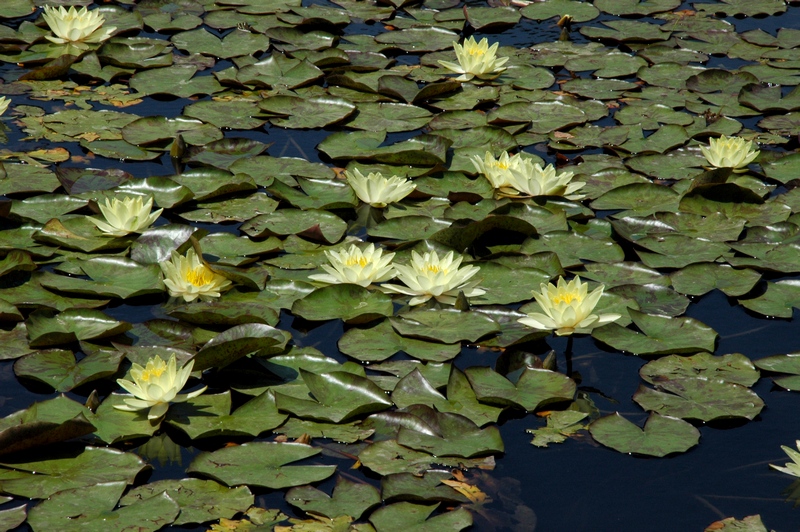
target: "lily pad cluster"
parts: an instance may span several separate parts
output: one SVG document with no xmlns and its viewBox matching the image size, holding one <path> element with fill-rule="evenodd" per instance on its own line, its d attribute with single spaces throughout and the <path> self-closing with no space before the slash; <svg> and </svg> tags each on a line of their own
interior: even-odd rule
<svg viewBox="0 0 800 532">
<path fill-rule="evenodd" d="M 1 125 L 8 141 L 0 143 L 0 252 L 0 356 L 26 386 L 59 393 L 0 419 L 0 493 L 31 503 L 0 511 L 0 523 L 40 530 L 71 530 L 110 522 L 152 531 L 171 524 L 338 530 L 463 529 L 486 520 L 532 528 L 536 516 L 520 502 L 492 495 L 491 471 L 505 450 L 498 423 L 502 416 L 539 412 L 548 424 L 532 431 L 536 447 L 563 442 L 577 433 L 623 453 L 660 456 L 687 451 L 700 441 L 700 424 L 754 420 L 765 403 L 750 389 L 767 370 L 781 388 L 797 390 L 800 367 L 790 352 L 753 362 L 744 354 L 716 354 L 717 331 L 685 313 L 692 298 L 717 290 L 755 315 L 789 319 L 800 304 L 800 270 L 797 136 L 800 132 L 800 69 L 793 55 L 800 39 L 796 30 L 738 32 L 724 16 L 775 15 L 787 10 L 783 1 L 701 3 L 677 12 L 680 2 L 551 1 L 492 7 L 443 0 L 330 2 L 145 0 L 89 6 L 93 29 L 100 15 L 107 30 L 77 44 L 52 34 L 37 2 L 16 0 L 0 5 L 0 61 L 19 65 L 0 88 L 10 101 Z M 580 377 L 536 356 L 549 348 L 533 293 L 553 280 L 578 276 L 590 282 L 600 318 L 592 327 L 559 328 L 559 334 L 590 334 L 604 349 L 648 358 L 633 400 L 649 415 L 643 427 L 594 405 L 601 393 L 580 388 Z M 118 379 L 139 379 L 156 357 L 183 369 L 181 401 L 133 412 Z M 558 186 L 509 194 L 476 161 L 559 171 Z M 522 47 L 498 45 L 506 28 L 561 19 L 561 38 Z M 371 280 L 347 280 L 344 269 L 382 254 L 397 265 L 402 285 L 383 291 L 372 282 L 389 280 L 388 259 Z M 182 463 L 181 448 L 202 448 L 185 466 L 185 478 L 142 482 L 154 462 Z M 434 295 L 425 284 L 447 268 L 456 253 L 467 276 Z M 255 494 L 279 490 L 302 519 L 255 505 Z M 471 74 L 457 63 L 470 53 L 491 54 L 491 69 Z M 462 369 L 455 363 L 466 344 L 481 347 L 486 363 Z M 364 176 L 394 176 L 376 180 L 403 193 L 373 196 Z M 431 276 L 409 281 L 422 256 Z M 737 157 L 709 156 L 719 141 Z M 333 332 L 311 343 L 315 328 Z M 492 42 L 465 41 L 477 32 Z"/>
</svg>

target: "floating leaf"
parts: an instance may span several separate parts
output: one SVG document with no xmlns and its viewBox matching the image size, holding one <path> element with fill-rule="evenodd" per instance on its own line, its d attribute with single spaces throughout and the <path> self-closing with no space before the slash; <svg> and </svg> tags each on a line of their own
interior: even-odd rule
<svg viewBox="0 0 800 532">
<path fill-rule="evenodd" d="M 727 382 L 717 378 L 697 377 L 684 377 L 658 381 L 656 390 L 641 385 L 634 395 L 634 400 L 646 410 L 658 412 L 663 415 L 699 420 L 706 422 L 725 419 L 742 418 L 751 420 L 757 416 L 764 406 L 763 401 L 753 392 L 744 386 Z"/>
<path fill-rule="evenodd" d="M 690 424 L 678 418 L 651 413 L 642 429 L 641 429 L 617 413 L 596 420 L 588 427 L 593 438 L 600 443 L 623 453 L 632 453 L 662 457 L 672 453 L 685 452 L 699 442 L 700 434 L 698 430 Z"/>
</svg>

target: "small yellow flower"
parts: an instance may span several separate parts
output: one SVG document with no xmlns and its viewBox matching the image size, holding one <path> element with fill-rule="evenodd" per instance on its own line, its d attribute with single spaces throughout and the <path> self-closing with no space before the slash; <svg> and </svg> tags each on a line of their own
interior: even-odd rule
<svg viewBox="0 0 800 532">
<path fill-rule="evenodd" d="M 399 201 L 412 192 L 417 186 L 404 177 L 394 176 L 385 179 L 381 173 L 370 173 L 365 177 L 357 168 L 353 172 L 345 171 L 345 175 L 348 183 L 353 189 L 360 200 L 374 207 L 382 208 L 391 203 Z"/>
<path fill-rule="evenodd" d="M 770 467 L 782 472 L 793 476 L 800 477 L 800 453 L 787 446 L 780 446 L 792 461 L 785 464 L 785 467 L 777 466 L 770 463 Z M 800 450 L 800 440 L 796 440 L 797 449 Z"/>
<path fill-rule="evenodd" d="M 550 164 L 543 168 L 540 164 L 534 163 L 529 159 L 524 159 L 518 167 L 512 170 L 511 175 L 510 186 L 522 193 L 531 196 L 561 196 L 575 200 L 581 199 L 583 195 L 573 193 L 584 186 L 585 182 L 572 182 L 573 172 L 563 172 L 557 175 L 554 167 Z"/>
<path fill-rule="evenodd" d="M 187 394 L 178 394 L 187 382 L 193 366 L 193 359 L 179 370 L 176 369 L 176 358 L 174 352 L 167 363 L 159 356 L 151 357 L 144 367 L 134 362 L 130 371 L 133 381 L 118 378 L 117 383 L 128 392 L 134 395 L 134 398 L 124 398 L 125 405 L 113 405 L 117 409 L 127 411 L 135 411 L 148 409 L 148 419 L 153 420 L 158 419 L 165 415 L 171 402 L 182 402 L 188 399 L 198 396 L 205 391 L 206 386 Z"/>
<path fill-rule="evenodd" d="M 121 200 L 117 198 L 105 198 L 105 204 L 97 203 L 104 219 L 89 217 L 89 221 L 96 225 L 101 231 L 111 236 L 119 237 L 132 233 L 138 233 L 149 227 L 159 216 L 164 209 L 159 209 L 151 213 L 154 198 L 150 197 L 145 204 L 140 196 L 128 197 Z"/>
<path fill-rule="evenodd" d="M 458 63 L 440 60 L 439 64 L 452 71 L 461 75 L 454 80 L 462 82 L 468 81 L 475 77 L 482 79 L 494 79 L 507 68 L 502 66 L 508 61 L 508 57 L 497 58 L 496 53 L 499 43 L 495 43 L 489 48 L 487 37 L 478 42 L 472 36 L 464 41 L 463 45 L 453 42 L 454 48 Z"/>
<path fill-rule="evenodd" d="M 459 268 L 463 257 L 459 256 L 454 259 L 454 252 L 450 251 L 440 259 L 435 251 L 429 252 L 419 255 L 416 251 L 412 251 L 412 260 L 410 265 L 395 264 L 398 279 L 407 286 L 388 284 L 380 285 L 385 291 L 399 293 L 414 296 L 408 303 L 413 306 L 426 302 L 433 297 L 438 301 L 445 304 L 454 304 L 459 291 L 463 291 L 466 297 L 474 297 L 486 294 L 485 290 L 475 287 L 480 283 L 479 279 L 470 280 L 479 272 L 480 268 L 472 265 Z"/>
<path fill-rule="evenodd" d="M 746 167 L 757 158 L 761 150 L 753 149 L 753 142 L 744 139 L 740 137 L 727 137 L 723 135 L 718 139 L 711 138 L 709 141 L 709 146 L 700 146 L 701 151 L 709 163 L 713 168 L 730 168 L 737 173 L 742 173 L 747 171 Z"/>
<path fill-rule="evenodd" d="M 541 292 L 532 291 L 533 296 L 541 309 L 543 313 L 528 313 L 527 317 L 519 319 L 520 323 L 536 329 L 553 330 L 560 336 L 569 335 L 576 333 L 589 333 L 592 329 L 614 321 L 621 317 L 619 314 L 605 314 L 597 315 L 592 313 L 604 290 L 603 284 L 587 295 L 588 285 L 581 282 L 580 278 L 576 276 L 572 281 L 566 282 L 563 276 L 559 278 L 557 286 L 550 283 L 542 283 L 540 287 Z"/>
<path fill-rule="evenodd" d="M 512 172 L 520 168 L 523 160 L 520 153 L 511 156 L 506 152 L 496 159 L 491 152 L 487 151 L 483 159 L 477 155 L 471 156 L 471 161 L 478 172 L 482 173 L 489 181 L 499 194 L 509 196 L 517 195 L 518 193 L 512 186 Z"/>
<path fill-rule="evenodd" d="M 109 38 L 116 27 L 101 28 L 105 20 L 97 10 L 89 11 L 85 6 L 79 10 L 72 6 L 68 10 L 63 7 L 45 6 L 43 14 L 44 19 L 55 36 L 46 35 L 47 39 L 56 44 L 79 43 L 98 43 Z"/>
<path fill-rule="evenodd" d="M 363 251 L 353 243 L 347 251 L 324 251 L 331 265 L 321 265 L 328 274 L 321 274 L 309 275 L 310 279 L 330 284 L 356 284 L 365 288 L 374 283 L 386 281 L 395 276 L 394 267 L 390 264 L 395 253 L 387 253 L 384 257 L 382 248 L 377 249 L 371 242 Z"/>
<path fill-rule="evenodd" d="M 8 108 L 11 101 L 11 100 L 5 97 L 0 97 L 0 115 L 4 114 L 5 112 Z"/>
<path fill-rule="evenodd" d="M 214 272 L 197 255 L 193 249 L 189 249 L 185 257 L 173 251 L 170 261 L 160 263 L 161 268 L 164 275 L 164 282 L 171 297 L 183 297 L 184 301 L 190 302 L 198 298 L 205 298 L 220 297 L 220 293 L 230 286 L 231 282 L 223 276 Z"/>
</svg>

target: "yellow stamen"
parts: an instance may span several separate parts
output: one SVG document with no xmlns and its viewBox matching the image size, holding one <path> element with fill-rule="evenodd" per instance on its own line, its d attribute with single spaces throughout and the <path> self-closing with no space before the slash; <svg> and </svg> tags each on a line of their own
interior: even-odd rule
<svg viewBox="0 0 800 532">
<path fill-rule="evenodd" d="M 552 300 L 553 304 L 565 303 L 569 305 L 576 299 L 579 303 L 582 299 L 579 294 L 568 292 L 564 293 L 557 294 Z"/>
<path fill-rule="evenodd" d="M 213 272 L 204 266 L 201 265 L 186 273 L 186 280 L 193 285 L 199 287 L 209 284 L 213 279 Z"/>
<path fill-rule="evenodd" d="M 448 270 L 440 268 L 438 265 L 430 264 L 426 264 L 426 268 L 430 273 L 437 274 L 441 272 L 442 272 L 446 275 Z"/>
<path fill-rule="evenodd" d="M 346 262 L 346 266 L 351 267 L 357 265 L 361 266 L 363 268 L 370 262 L 363 256 L 359 258 L 357 257 L 349 257 Z"/>
<path fill-rule="evenodd" d="M 166 369 L 166 365 L 160 365 L 162 366 L 148 368 L 143 371 L 141 375 L 140 380 L 148 382 L 152 379 L 160 377 Z"/>
</svg>

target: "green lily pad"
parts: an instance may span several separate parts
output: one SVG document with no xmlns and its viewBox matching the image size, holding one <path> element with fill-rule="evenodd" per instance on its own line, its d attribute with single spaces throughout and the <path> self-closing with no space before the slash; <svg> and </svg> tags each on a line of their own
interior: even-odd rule
<svg viewBox="0 0 800 532">
<path fill-rule="evenodd" d="M 405 502 L 400 502 L 380 508 L 372 513 L 369 518 L 379 531 L 398 532 L 404 530 L 440 530 L 459 531 L 465 529 L 473 524 L 472 514 L 464 508 L 460 508 L 437 515 L 429 519 L 430 515 L 436 510 L 438 504 L 426 506 Z"/>
<path fill-rule="evenodd" d="M 574 0 L 551 0 L 547 2 L 538 2 L 527 5 L 520 10 L 520 14 L 525 17 L 535 20 L 543 20 L 555 17 L 560 17 L 565 14 L 569 14 L 575 22 L 585 22 L 596 18 L 599 14 L 599 10 L 589 2 L 578 1 Z"/>
<path fill-rule="evenodd" d="M 321 465 L 311 465 L 295 466 L 286 464 L 317 455 L 321 449 L 298 443 L 283 443 L 251 442 L 239 446 L 223 448 L 213 452 L 203 452 L 193 460 L 187 471 L 211 477 L 230 486 L 243 484 L 278 489 L 320 481 L 330 477 L 334 472 L 337 466 Z"/>
<path fill-rule="evenodd" d="M 222 86 L 212 76 L 205 76 L 193 77 L 197 71 L 197 67 L 192 65 L 176 65 L 167 67 L 139 71 L 130 78 L 130 86 L 143 95 L 165 94 L 185 98 L 200 94 L 213 94 L 222 90 Z"/>
<path fill-rule="evenodd" d="M 254 238 L 273 235 L 290 235 L 294 234 L 329 243 L 335 243 L 343 236 L 347 228 L 346 223 L 336 215 L 325 211 L 317 210 L 310 210 L 280 209 L 270 214 L 257 216 L 251 219 L 241 226 L 240 230 Z"/>
<path fill-rule="evenodd" d="M 201 371 L 213 367 L 221 368 L 245 356 L 252 354 L 271 354 L 281 352 L 291 337 L 290 333 L 277 329 L 265 324 L 249 323 L 235 326 L 217 335 L 203 346 L 194 357 L 194 371 Z"/>
<path fill-rule="evenodd" d="M 392 326 L 400 335 L 448 343 L 452 343 L 463 340 L 473 342 L 484 336 L 499 331 L 499 325 L 487 316 L 473 312 L 464 312 L 452 309 L 443 309 L 441 310 L 419 310 L 406 313 L 390 319 Z"/>
<path fill-rule="evenodd" d="M 793 313 L 793 307 L 800 308 L 800 283 L 794 280 L 786 280 L 773 283 L 768 282 L 766 292 L 759 296 L 751 299 L 739 299 L 739 303 L 746 308 L 763 315 L 768 316 L 787 318 L 791 318 Z"/>
<path fill-rule="evenodd" d="M 664 415 L 697 420 L 705 422 L 739 418 L 754 419 L 765 406 L 757 394 L 744 386 L 716 378 L 700 377 L 683 377 L 673 379 L 659 380 L 656 389 L 640 386 L 632 398 L 645 410 L 657 412 Z"/>
<path fill-rule="evenodd" d="M 441 362 L 453 359 L 461 350 L 460 343 L 445 344 L 447 343 L 432 342 L 405 337 L 395 332 L 389 320 L 382 320 L 376 325 L 365 328 L 354 327 L 347 330 L 338 341 L 338 346 L 340 351 L 363 362 L 374 362 L 383 361 L 401 350 L 417 359 L 436 362 Z"/>
<path fill-rule="evenodd" d="M 80 268 L 92 280 L 84 280 L 73 277 L 68 277 L 45 272 L 41 279 L 42 286 L 51 289 L 65 292 L 125 299 L 138 296 L 163 292 L 161 269 L 155 264 L 142 264 L 123 257 L 96 257 L 80 263 Z"/>
<path fill-rule="evenodd" d="M 700 263 L 690 265 L 669 275 L 675 291 L 690 295 L 702 295 L 714 289 L 718 289 L 727 295 L 732 297 L 741 296 L 749 292 L 761 278 L 760 274 L 748 268 L 737 269 L 725 264 Z"/>
<path fill-rule="evenodd" d="M 503 452 L 504 446 L 499 431 L 496 426 L 490 426 L 484 429 L 480 429 L 470 420 L 457 414 L 438 412 L 430 407 L 423 405 L 416 405 L 404 409 L 429 425 L 436 427 L 435 433 L 431 434 L 426 430 L 420 431 L 404 426 L 400 428 L 397 437 L 397 443 L 415 450 L 427 452 L 436 456 L 455 456 L 469 458 L 476 456 Z"/>
<path fill-rule="evenodd" d="M 95 428 L 86 418 L 87 408 L 63 395 L 52 399 L 35 403 L 26 409 L 18 411 L 0 419 L 0 454 L 7 454 L 50 444 L 62 442 L 94 432 Z"/>
<path fill-rule="evenodd" d="M 516 406 L 530 412 L 552 403 L 572 400 L 577 386 L 574 381 L 562 374 L 546 370 L 529 368 L 523 371 L 516 383 L 511 381 L 487 367 L 471 367 L 466 369 L 465 373 L 479 401 L 504 406 Z"/>
<path fill-rule="evenodd" d="M 233 488 L 228 488 L 212 481 L 190 478 L 175 480 L 169 479 L 156 481 L 135 488 L 124 495 L 119 501 L 119 505 L 123 508 L 165 493 L 180 506 L 180 514 L 172 523 L 177 526 L 195 523 L 202 523 L 222 518 L 231 519 L 235 514 L 246 511 L 254 502 L 254 496 L 246 486 L 240 486 Z"/>
<path fill-rule="evenodd" d="M 687 357 L 671 355 L 648 363 L 640 369 L 640 374 L 643 379 L 651 384 L 658 385 L 659 381 L 689 377 L 706 377 L 749 387 L 756 383 L 760 376 L 750 359 L 739 353 L 728 354 L 721 356 L 714 356 L 708 353 L 697 353 L 699 354 Z"/>
<path fill-rule="evenodd" d="M 73 342 L 77 340 L 88 340 L 108 337 L 123 333 L 131 328 L 130 324 L 112 319 L 99 310 L 72 308 L 59 313 L 43 309 L 36 311 L 29 316 L 26 322 L 31 347 L 38 347 L 56 345 Z"/>
<path fill-rule="evenodd" d="M 619 350 L 639 355 L 674 354 L 696 352 L 704 350 L 713 353 L 717 334 L 713 329 L 692 318 L 679 318 L 651 315 L 630 309 L 628 311 L 634 323 L 642 332 L 637 332 L 613 323 L 594 330 L 592 334 L 595 339 L 605 343 Z"/>
<path fill-rule="evenodd" d="M 260 433 L 273 429 L 283 423 L 287 416 L 278 412 L 274 398 L 270 392 L 262 393 L 231 412 L 231 401 L 230 390 L 219 394 L 205 394 L 171 406 L 165 419 L 168 424 L 181 430 L 194 440 L 207 437 L 226 436 L 245 436 L 257 437 Z"/>
<path fill-rule="evenodd" d="M 338 476 L 331 496 L 311 486 L 294 487 L 287 492 L 285 496 L 286 501 L 306 512 L 312 512 L 330 518 L 345 515 L 351 516 L 355 519 L 360 518 L 362 514 L 372 507 L 381 503 L 380 492 L 370 484 L 353 482 L 342 476 Z"/>
<path fill-rule="evenodd" d="M 17 376 L 39 381 L 50 385 L 58 392 L 66 392 L 91 381 L 110 376 L 116 372 L 121 361 L 122 353 L 115 351 L 99 351 L 88 355 L 77 362 L 72 352 L 63 350 L 46 350 L 33 353 L 17 360 L 14 365 L 14 371 Z"/>
<path fill-rule="evenodd" d="M 551 443 L 562 443 L 571 435 L 587 427 L 580 423 L 589 415 L 585 412 L 570 410 L 564 411 L 553 411 L 547 417 L 547 426 L 537 429 L 528 429 L 526 432 L 534 434 L 534 438 L 530 443 L 538 447 L 546 447 Z"/>
<path fill-rule="evenodd" d="M 329 286 L 316 290 L 302 299 L 296 301 L 292 306 L 292 312 L 306 319 L 320 321 L 339 318 L 350 323 L 365 323 L 383 316 L 391 316 L 393 312 L 393 306 L 390 297 L 380 292 L 372 291 L 357 285 L 349 284 L 338 284 Z"/>
<path fill-rule="evenodd" d="M 754 361 L 755 366 L 762 370 L 772 372 L 786 374 L 772 376 L 773 381 L 778 385 L 789 390 L 800 390 L 800 354 L 794 353 L 776 355 L 767 357 Z"/>
<path fill-rule="evenodd" d="M 678 418 L 651 413 L 642 429 L 641 429 L 617 413 L 596 420 L 588 427 L 593 438 L 600 443 L 620 452 L 662 457 L 674 453 L 684 452 L 698 443 L 700 438 L 700 433 L 694 426 Z"/>
<path fill-rule="evenodd" d="M 270 122 L 277 126 L 296 129 L 324 127 L 343 120 L 355 112 L 356 106 L 352 103 L 339 98 L 303 98 L 284 95 L 277 95 L 260 101 L 259 106 L 262 110 L 280 116 L 276 118 L 271 118 Z"/>
</svg>

